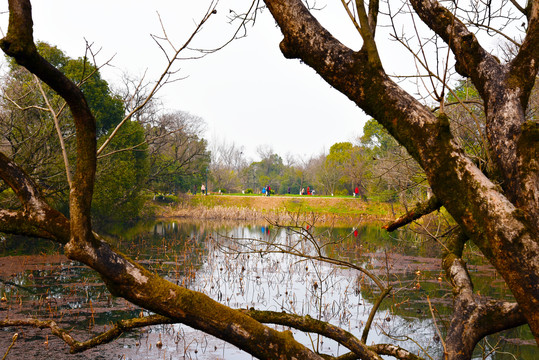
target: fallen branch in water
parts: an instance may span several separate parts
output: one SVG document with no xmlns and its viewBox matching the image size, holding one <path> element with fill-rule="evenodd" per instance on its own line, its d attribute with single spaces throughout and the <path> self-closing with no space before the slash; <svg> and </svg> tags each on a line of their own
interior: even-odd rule
<svg viewBox="0 0 539 360">
<path fill-rule="evenodd" d="M 82 342 L 75 339 L 69 332 L 61 328 L 54 320 L 48 320 L 44 321 L 35 319 L 24 319 L 12 320 L 8 319 L 0 321 L 0 327 L 13 326 L 27 326 L 41 329 L 48 328 L 51 330 L 52 334 L 63 340 L 66 344 L 70 346 L 70 353 L 79 353 L 102 344 L 111 342 L 118 338 L 123 333 L 138 328 L 154 325 L 176 323 L 172 319 L 159 315 L 153 315 L 145 317 L 117 321 L 112 328 L 88 340 Z"/>
</svg>

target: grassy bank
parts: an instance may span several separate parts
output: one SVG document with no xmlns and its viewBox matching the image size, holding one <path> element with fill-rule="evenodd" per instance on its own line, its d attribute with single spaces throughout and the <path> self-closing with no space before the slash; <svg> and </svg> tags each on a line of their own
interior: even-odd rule
<svg viewBox="0 0 539 360">
<path fill-rule="evenodd" d="M 301 221 L 310 219 L 319 222 L 354 222 L 362 220 L 372 220 L 387 221 L 394 218 L 391 204 L 375 202 L 365 202 L 357 198 L 309 196 L 269 196 L 271 197 L 252 195 L 211 195 L 207 196 L 197 195 L 184 195 L 178 199 L 178 202 L 163 208 L 159 211 L 163 217 L 186 217 L 202 219 L 257 220 L 268 219 L 284 223 L 288 223 L 297 219 Z M 402 209 L 394 204 L 394 210 L 397 215 L 401 213 Z"/>
</svg>

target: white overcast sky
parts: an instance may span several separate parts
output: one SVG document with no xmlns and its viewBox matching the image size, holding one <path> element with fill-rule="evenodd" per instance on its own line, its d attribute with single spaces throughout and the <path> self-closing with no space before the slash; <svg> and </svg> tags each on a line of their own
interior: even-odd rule
<svg viewBox="0 0 539 360">
<path fill-rule="evenodd" d="M 285 59 L 278 48 L 282 35 L 266 9 L 257 19 L 256 25 L 248 28 L 248 36 L 232 43 L 220 51 L 198 60 L 181 61 L 179 75 L 186 79 L 168 85 L 157 95 L 168 110 L 183 110 L 203 118 L 207 124 L 204 136 L 211 142 L 229 142 L 244 147 L 245 154 L 252 160 L 257 160 L 257 146 L 269 146 L 284 159 L 289 153 L 305 159 L 329 149 L 334 142 L 351 141 L 361 134 L 363 126 L 368 117 L 343 95 L 329 86 L 311 69 L 297 60 Z M 122 71 L 140 77 L 146 72 L 147 80 L 155 80 L 164 67 L 166 61 L 161 51 L 149 34 L 162 35 L 158 12 L 170 38 L 178 47 L 187 39 L 209 4 L 209 0 L 108 0 L 81 1 L 77 0 L 34 0 L 32 4 L 34 17 L 34 38 L 57 46 L 72 58 L 84 56 L 85 39 L 94 44 L 95 49 L 101 49 L 97 62 L 103 62 L 113 56 L 112 66 L 102 70 L 103 77 L 112 85 L 118 84 Z M 236 28 L 226 20 L 231 8 L 240 13 L 248 8 L 251 0 L 221 0 L 214 15 L 195 42 L 193 46 L 210 48 L 220 45 Z M 345 44 L 355 49 L 360 48 L 361 40 L 338 0 L 319 0 L 316 5 L 326 5 L 325 9 L 317 13 L 320 22 Z M 414 68 L 406 70 L 402 65 L 409 62 L 404 51 L 394 43 L 379 47 L 386 68 L 412 73 Z M 0 27 L 4 34 L 7 29 L 7 2 L 3 4 Z"/>
<path fill-rule="evenodd" d="M 324 82 L 313 70 L 295 60 L 284 59 L 278 47 L 282 35 L 267 10 L 258 17 L 255 27 L 248 27 L 248 37 L 235 41 L 217 53 L 209 55 L 202 59 L 182 62 L 180 75 L 188 78 L 168 85 L 158 95 L 167 109 L 186 111 L 203 118 L 207 124 L 205 136 L 209 141 L 226 141 L 244 147 L 245 153 L 255 161 L 257 157 L 256 149 L 260 145 L 269 146 L 284 159 L 287 153 L 303 157 L 319 154 L 336 142 L 351 141 L 360 134 L 367 116 L 344 96 Z M 149 34 L 162 35 L 158 11 L 171 39 L 177 44 L 183 44 L 203 14 L 209 1 L 199 0 L 164 1 L 120 0 L 105 1 L 53 0 L 33 0 L 32 4 L 34 21 L 34 38 L 57 46 L 69 56 L 75 58 L 84 56 L 85 39 L 101 50 L 97 61 L 104 61 L 114 55 L 112 62 L 115 67 L 102 70 L 104 78 L 112 84 L 118 81 L 123 70 L 133 76 L 142 76 L 147 69 L 146 79 L 155 79 L 163 68 L 166 59 Z M 221 44 L 236 28 L 226 21 L 231 8 L 239 12 L 248 8 L 249 0 L 221 1 L 218 5 L 217 12 L 203 30 L 196 45 L 212 47 Z M 335 0 L 327 0 L 338 5 L 320 12 L 332 17 L 339 15 L 346 21 L 344 10 Z M 348 35 L 352 43 L 347 45 L 358 47 L 361 43 L 357 34 L 349 24 L 342 33 Z M 1 27 L 4 34 L 7 30 L 7 14 L 3 13 Z M 2 10 L 7 10 L 7 1 Z"/>
</svg>

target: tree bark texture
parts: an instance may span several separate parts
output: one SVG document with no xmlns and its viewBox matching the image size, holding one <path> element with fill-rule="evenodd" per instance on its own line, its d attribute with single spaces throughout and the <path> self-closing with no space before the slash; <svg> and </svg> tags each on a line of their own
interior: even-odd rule
<svg viewBox="0 0 539 360">
<path fill-rule="evenodd" d="M 501 188 L 488 178 L 465 154 L 463 149 L 455 142 L 450 131 L 448 118 L 443 114 L 436 115 L 407 93 L 388 77 L 372 50 L 376 46 L 368 36 L 363 36 L 364 44 L 360 51 L 352 51 L 334 38 L 315 18 L 300 0 L 264 0 L 284 36 L 280 48 L 285 57 L 299 59 L 312 68 L 324 79 L 384 126 L 423 168 L 436 197 L 458 223 L 470 239 L 474 241 L 508 283 L 539 345 L 539 168 L 538 164 L 539 126 L 536 120 L 526 120 L 524 114 L 539 67 L 539 1 L 532 1 L 528 13 L 529 26 L 523 44 L 515 58 L 509 64 L 501 64 L 481 46 L 475 37 L 460 20 L 434 0 L 411 0 L 412 6 L 421 19 L 448 44 L 457 60 L 457 69 L 471 79 L 482 97 L 486 107 L 486 122 L 488 138 L 500 174 Z"/>
</svg>

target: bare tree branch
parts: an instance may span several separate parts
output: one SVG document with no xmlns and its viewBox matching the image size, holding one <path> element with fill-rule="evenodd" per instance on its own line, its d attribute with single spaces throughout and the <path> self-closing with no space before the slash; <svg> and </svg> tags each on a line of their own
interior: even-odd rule
<svg viewBox="0 0 539 360">
<path fill-rule="evenodd" d="M 434 195 L 430 199 L 423 203 L 418 203 L 414 208 L 404 215 L 392 222 L 381 227 L 391 232 L 395 230 L 412 222 L 441 208 L 442 204 Z"/>
<path fill-rule="evenodd" d="M 118 132 L 122 125 L 134 115 L 138 111 L 148 104 L 148 103 L 154 96 L 159 89 L 165 84 L 166 84 L 169 78 L 171 69 L 173 65 L 178 58 L 179 54 L 186 49 L 200 31 L 205 23 L 207 22 L 214 13 L 215 5 L 217 5 L 212 3 L 212 4 L 195 29 L 183 45 L 176 50 L 169 59 L 167 55 L 168 63 L 158 79 L 142 103 L 132 109 L 116 127 L 104 143 L 100 147 L 97 151 L 97 155 L 101 154 L 102 152 Z M 165 50 L 162 51 L 167 54 Z"/>
<path fill-rule="evenodd" d="M 263 323 L 272 323 L 291 327 L 303 331 L 316 333 L 327 337 L 336 341 L 351 350 L 361 359 L 382 359 L 376 353 L 368 348 L 363 341 L 359 340 L 350 333 L 338 327 L 332 325 L 326 322 L 314 319 L 309 316 L 302 316 L 279 312 L 250 310 L 243 310 L 246 314 Z"/>
<path fill-rule="evenodd" d="M 46 103 L 50 113 L 52 114 L 55 127 L 60 144 L 66 173 L 68 184 L 70 189 L 72 187 L 72 183 L 71 172 L 63 135 L 61 131 L 59 122 L 58 117 L 56 113 L 52 107 L 45 92 L 44 92 L 43 88 L 39 79 L 34 74 L 34 78 L 37 85 L 43 98 Z"/>
</svg>

